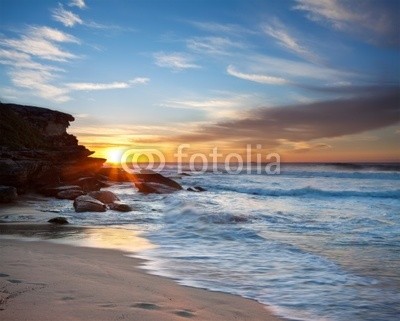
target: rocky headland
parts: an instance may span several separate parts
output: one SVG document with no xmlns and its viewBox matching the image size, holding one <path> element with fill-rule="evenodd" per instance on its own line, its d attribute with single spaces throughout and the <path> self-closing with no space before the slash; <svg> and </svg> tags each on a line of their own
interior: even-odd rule
<svg viewBox="0 0 400 321">
<path fill-rule="evenodd" d="M 73 200 L 75 211 L 104 211 L 108 209 L 123 211 L 131 210 L 130 206 L 121 202 L 118 198 L 111 195 L 109 191 L 101 191 L 101 189 L 117 182 L 130 182 L 142 193 L 168 193 L 182 190 L 182 186 L 175 181 L 158 173 L 149 171 L 133 174 L 127 173 L 119 168 L 112 168 L 103 166 L 107 159 L 92 157 L 93 152 L 79 144 L 75 136 L 67 133 L 67 128 L 74 119 L 73 115 L 45 108 L 13 104 L 0 103 L 0 203 L 12 202 L 17 200 L 20 193 L 35 192 L 50 197 Z"/>
</svg>

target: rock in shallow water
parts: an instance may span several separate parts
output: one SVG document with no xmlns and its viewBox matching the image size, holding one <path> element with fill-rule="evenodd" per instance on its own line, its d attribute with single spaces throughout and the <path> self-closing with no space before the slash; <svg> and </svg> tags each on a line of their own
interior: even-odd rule
<svg viewBox="0 0 400 321">
<path fill-rule="evenodd" d="M 75 209 L 76 212 L 105 212 L 106 210 L 106 205 L 103 203 L 87 195 L 83 195 L 78 197 L 74 200 L 74 201 L 73 205 Z"/>
<path fill-rule="evenodd" d="M 105 204 L 109 204 L 120 200 L 115 194 L 110 191 L 94 191 L 87 194 L 90 196 Z"/>
<path fill-rule="evenodd" d="M 55 224 L 65 225 L 63 224 L 69 224 L 69 223 L 66 218 L 62 217 L 57 217 L 53 218 L 47 221 L 50 223 Z"/>
<path fill-rule="evenodd" d="M 16 200 L 18 196 L 17 191 L 15 187 L 8 186 L 4 186 L 0 185 L 0 203 L 8 203 L 12 202 Z"/>
<path fill-rule="evenodd" d="M 86 194 L 81 190 L 66 190 L 59 192 L 56 196 L 56 198 L 60 199 L 64 199 L 73 200 L 80 196 Z"/>
<path fill-rule="evenodd" d="M 112 210 L 123 212 L 128 212 L 132 211 L 132 207 L 129 205 L 118 201 L 112 202 L 114 203 L 109 204 L 109 208 Z"/>
<path fill-rule="evenodd" d="M 195 187 L 191 187 L 187 188 L 187 191 L 196 192 L 202 192 L 207 191 L 206 189 L 200 186 L 193 186 Z"/>
<path fill-rule="evenodd" d="M 40 193 L 46 196 L 50 196 L 53 197 L 57 196 L 60 192 L 69 191 L 75 191 L 79 190 L 82 191 L 80 186 L 76 185 L 63 185 L 65 186 L 48 187 L 42 188 L 40 191 Z"/>
</svg>

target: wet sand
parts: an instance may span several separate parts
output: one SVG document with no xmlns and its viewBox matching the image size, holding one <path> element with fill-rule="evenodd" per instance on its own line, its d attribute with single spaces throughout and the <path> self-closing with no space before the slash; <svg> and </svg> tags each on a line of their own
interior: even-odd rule
<svg viewBox="0 0 400 321">
<path fill-rule="evenodd" d="M 0 224 L 0 318 L 4 320 L 36 320 L 40 321 L 67 320 L 131 320 L 144 321 L 199 320 L 221 321 L 246 320 L 274 321 L 281 320 L 270 313 L 266 307 L 254 301 L 223 293 L 182 286 L 169 279 L 148 274 L 140 268 L 142 260 L 125 256 L 118 250 L 81 247 L 42 241 L 23 241 L 21 235 L 34 237 L 37 230 L 42 232 L 41 237 L 52 239 L 61 233 L 81 233 L 84 228 L 53 226 L 49 224 Z M 140 243 L 140 237 L 135 235 L 128 242 L 139 242 L 138 247 L 150 245 Z M 108 238 L 118 238 L 115 230 L 110 233 Z M 109 248 L 120 246 L 118 242 Z"/>
</svg>

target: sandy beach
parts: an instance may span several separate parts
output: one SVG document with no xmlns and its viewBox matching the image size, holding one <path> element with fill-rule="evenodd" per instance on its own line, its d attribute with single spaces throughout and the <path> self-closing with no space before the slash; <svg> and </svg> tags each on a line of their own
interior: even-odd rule
<svg viewBox="0 0 400 321">
<path fill-rule="evenodd" d="M 123 252 L 115 250 L 80 247 L 41 241 L 25 241 L 3 237 L 0 243 L 0 315 L 2 320 L 38 320 L 42 321 L 65 320 L 130 320 L 151 321 L 186 320 L 256 320 L 271 321 L 278 320 L 262 304 L 236 296 L 178 285 L 172 280 L 147 274 L 140 268 L 141 260 L 125 256 Z M 1 224 L 1 234 L 12 234 L 13 230 L 21 228 L 15 225 Z M 22 229 L 29 230 L 29 224 Z"/>
</svg>

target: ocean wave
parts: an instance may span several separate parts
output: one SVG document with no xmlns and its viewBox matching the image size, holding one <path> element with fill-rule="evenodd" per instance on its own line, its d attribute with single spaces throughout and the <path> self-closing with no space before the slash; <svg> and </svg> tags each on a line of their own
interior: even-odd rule
<svg viewBox="0 0 400 321">
<path fill-rule="evenodd" d="M 266 196 L 285 197 L 297 197 L 301 196 L 306 197 L 346 197 L 389 198 L 400 199 L 400 190 L 367 191 L 343 190 L 344 191 L 332 190 L 325 190 L 308 187 L 292 189 L 272 189 L 252 188 L 248 188 L 240 187 L 238 188 L 227 186 L 217 188 L 223 190 L 254 195 Z"/>
<path fill-rule="evenodd" d="M 369 172 L 363 171 L 365 172 L 358 171 L 354 172 L 346 171 L 317 171 L 295 170 L 287 170 L 284 168 L 282 168 L 281 173 L 282 176 L 293 176 L 301 178 L 319 177 L 328 178 L 335 178 L 362 179 L 385 180 L 400 180 L 400 172 Z"/>
</svg>

